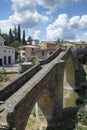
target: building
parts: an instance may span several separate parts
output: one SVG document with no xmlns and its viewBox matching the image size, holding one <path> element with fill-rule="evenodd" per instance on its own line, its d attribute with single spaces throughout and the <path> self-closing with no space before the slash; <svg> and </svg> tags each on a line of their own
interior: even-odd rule
<svg viewBox="0 0 87 130">
<path fill-rule="evenodd" d="M 40 45 L 41 49 L 56 49 L 56 43 L 51 41 L 41 41 Z"/>
<path fill-rule="evenodd" d="M 26 62 L 30 61 L 34 59 L 36 59 L 36 49 L 40 48 L 38 46 L 26 45 L 27 46 L 22 46 L 18 47 L 20 53 L 19 58 L 20 61 L 22 62 Z"/>
<path fill-rule="evenodd" d="M 35 46 L 39 46 L 39 40 L 37 39 L 31 39 L 31 42 L 27 42 L 27 44 Z"/>
<path fill-rule="evenodd" d="M 40 60 L 44 59 L 48 57 L 55 51 L 56 51 L 57 47 L 55 42 L 50 42 L 42 41 L 40 44 L 40 48 L 38 49 L 36 49 L 36 58 Z"/>
<path fill-rule="evenodd" d="M 75 43 L 75 48 L 78 48 L 83 47 L 81 48 L 87 47 L 87 42 L 75 42 L 74 45 Z"/>
<path fill-rule="evenodd" d="M 32 45 L 37 46 L 39 46 L 39 40 L 37 39 L 33 40 L 35 39 L 32 39 Z"/>
<path fill-rule="evenodd" d="M 11 47 L 7 46 L 4 46 L 4 41 L 5 41 L 1 36 L 0 34 L 0 66 L 7 65 L 15 63 L 15 49 Z"/>
<path fill-rule="evenodd" d="M 40 60 L 45 59 L 51 55 L 55 50 L 56 52 L 56 49 L 44 49 L 38 48 L 40 49 L 36 49 L 36 59 Z"/>
</svg>

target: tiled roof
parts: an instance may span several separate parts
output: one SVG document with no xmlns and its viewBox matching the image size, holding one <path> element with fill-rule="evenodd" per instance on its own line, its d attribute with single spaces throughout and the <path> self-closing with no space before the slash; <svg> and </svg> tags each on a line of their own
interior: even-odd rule
<svg viewBox="0 0 87 130">
<path fill-rule="evenodd" d="M 15 50 L 15 48 L 8 46 L 4 46 L 4 48 L 9 49 Z"/>
<path fill-rule="evenodd" d="M 39 46 L 29 45 L 25 45 L 27 46 L 22 46 L 18 47 L 19 49 L 24 48 L 39 48 Z"/>
<path fill-rule="evenodd" d="M 75 42 L 75 44 L 82 45 L 86 45 L 87 43 L 87 42 Z"/>
<path fill-rule="evenodd" d="M 57 44 L 55 42 L 51 41 L 41 41 L 42 44 L 43 42 L 47 44 Z"/>
</svg>

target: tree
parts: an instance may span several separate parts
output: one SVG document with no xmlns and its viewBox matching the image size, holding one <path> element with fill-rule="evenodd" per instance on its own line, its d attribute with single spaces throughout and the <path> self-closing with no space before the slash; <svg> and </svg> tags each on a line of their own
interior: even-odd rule
<svg viewBox="0 0 87 130">
<path fill-rule="evenodd" d="M 10 27 L 9 34 L 9 44 L 12 44 L 13 40 L 13 36 L 11 28 Z"/>
<path fill-rule="evenodd" d="M 27 40 L 27 43 L 28 41 L 31 46 L 32 44 L 32 37 L 30 35 Z"/>
<path fill-rule="evenodd" d="M 19 42 L 21 42 L 21 34 L 20 23 L 18 26 L 18 32 L 17 37 Z"/>
<path fill-rule="evenodd" d="M 60 38 L 58 38 L 56 42 L 57 47 L 60 42 Z"/>
<path fill-rule="evenodd" d="M 4 33 L 1 34 L 1 35 L 5 41 L 4 43 L 7 47 L 9 44 L 9 38 L 8 34 Z"/>
<path fill-rule="evenodd" d="M 15 60 L 17 60 L 20 53 L 19 53 L 18 49 L 15 49 Z"/>
<path fill-rule="evenodd" d="M 23 30 L 22 42 L 23 45 L 26 44 L 25 35 L 25 30 Z"/>
<path fill-rule="evenodd" d="M 74 51 L 73 52 L 74 57 L 77 58 L 78 61 L 83 64 L 86 64 L 87 60 L 87 47 L 83 48 L 82 47 L 78 48 Z"/>
<path fill-rule="evenodd" d="M 16 27 L 14 27 L 13 33 L 14 41 L 17 40 L 17 32 L 18 32 Z"/>
</svg>

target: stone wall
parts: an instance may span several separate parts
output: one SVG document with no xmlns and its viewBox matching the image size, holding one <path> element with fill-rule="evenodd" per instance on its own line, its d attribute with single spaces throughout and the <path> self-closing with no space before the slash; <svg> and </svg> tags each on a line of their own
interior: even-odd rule
<svg viewBox="0 0 87 130">
<path fill-rule="evenodd" d="M 59 53 L 63 50 L 60 48 L 55 51 L 57 52 L 51 53 L 53 54 L 49 57 L 41 61 L 40 62 L 41 65 L 49 63 L 51 61 L 56 57 L 58 57 L 56 56 L 60 54 Z"/>
<path fill-rule="evenodd" d="M 3 101 L 4 101 L 8 98 L 15 92 L 20 88 L 24 85 L 22 84 L 25 84 L 27 80 L 30 80 L 28 79 L 32 78 L 32 76 L 38 72 L 41 68 L 40 64 L 37 65 L 33 67 L 29 70 L 24 73 L 16 79 L 14 81 L 3 88 L 1 88 L 0 93 L 0 100 Z"/>
</svg>

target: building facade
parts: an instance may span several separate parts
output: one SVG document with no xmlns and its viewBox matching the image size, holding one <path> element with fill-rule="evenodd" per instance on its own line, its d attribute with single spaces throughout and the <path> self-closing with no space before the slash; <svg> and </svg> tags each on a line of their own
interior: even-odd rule
<svg viewBox="0 0 87 130">
<path fill-rule="evenodd" d="M 20 53 L 19 58 L 20 61 L 22 62 L 26 62 L 30 61 L 34 59 L 36 59 L 36 49 L 40 48 L 38 46 L 26 45 L 27 46 L 22 46 L 18 47 Z"/>
<path fill-rule="evenodd" d="M 27 44 L 35 46 L 39 46 L 39 40 L 37 39 L 31 39 L 31 41 L 29 42 L 27 42 Z"/>
<path fill-rule="evenodd" d="M 15 49 L 11 47 L 7 46 L 4 46 L 4 41 L 5 41 L 0 35 L 0 66 L 7 65 L 15 63 Z"/>
<path fill-rule="evenodd" d="M 87 42 L 75 42 L 74 45 L 75 43 L 75 48 L 78 48 L 83 47 L 81 48 L 87 47 Z"/>
<path fill-rule="evenodd" d="M 36 58 L 40 60 L 44 59 L 48 57 L 55 51 L 56 51 L 57 47 L 55 42 L 43 41 L 40 43 L 40 48 L 36 50 Z"/>
</svg>

